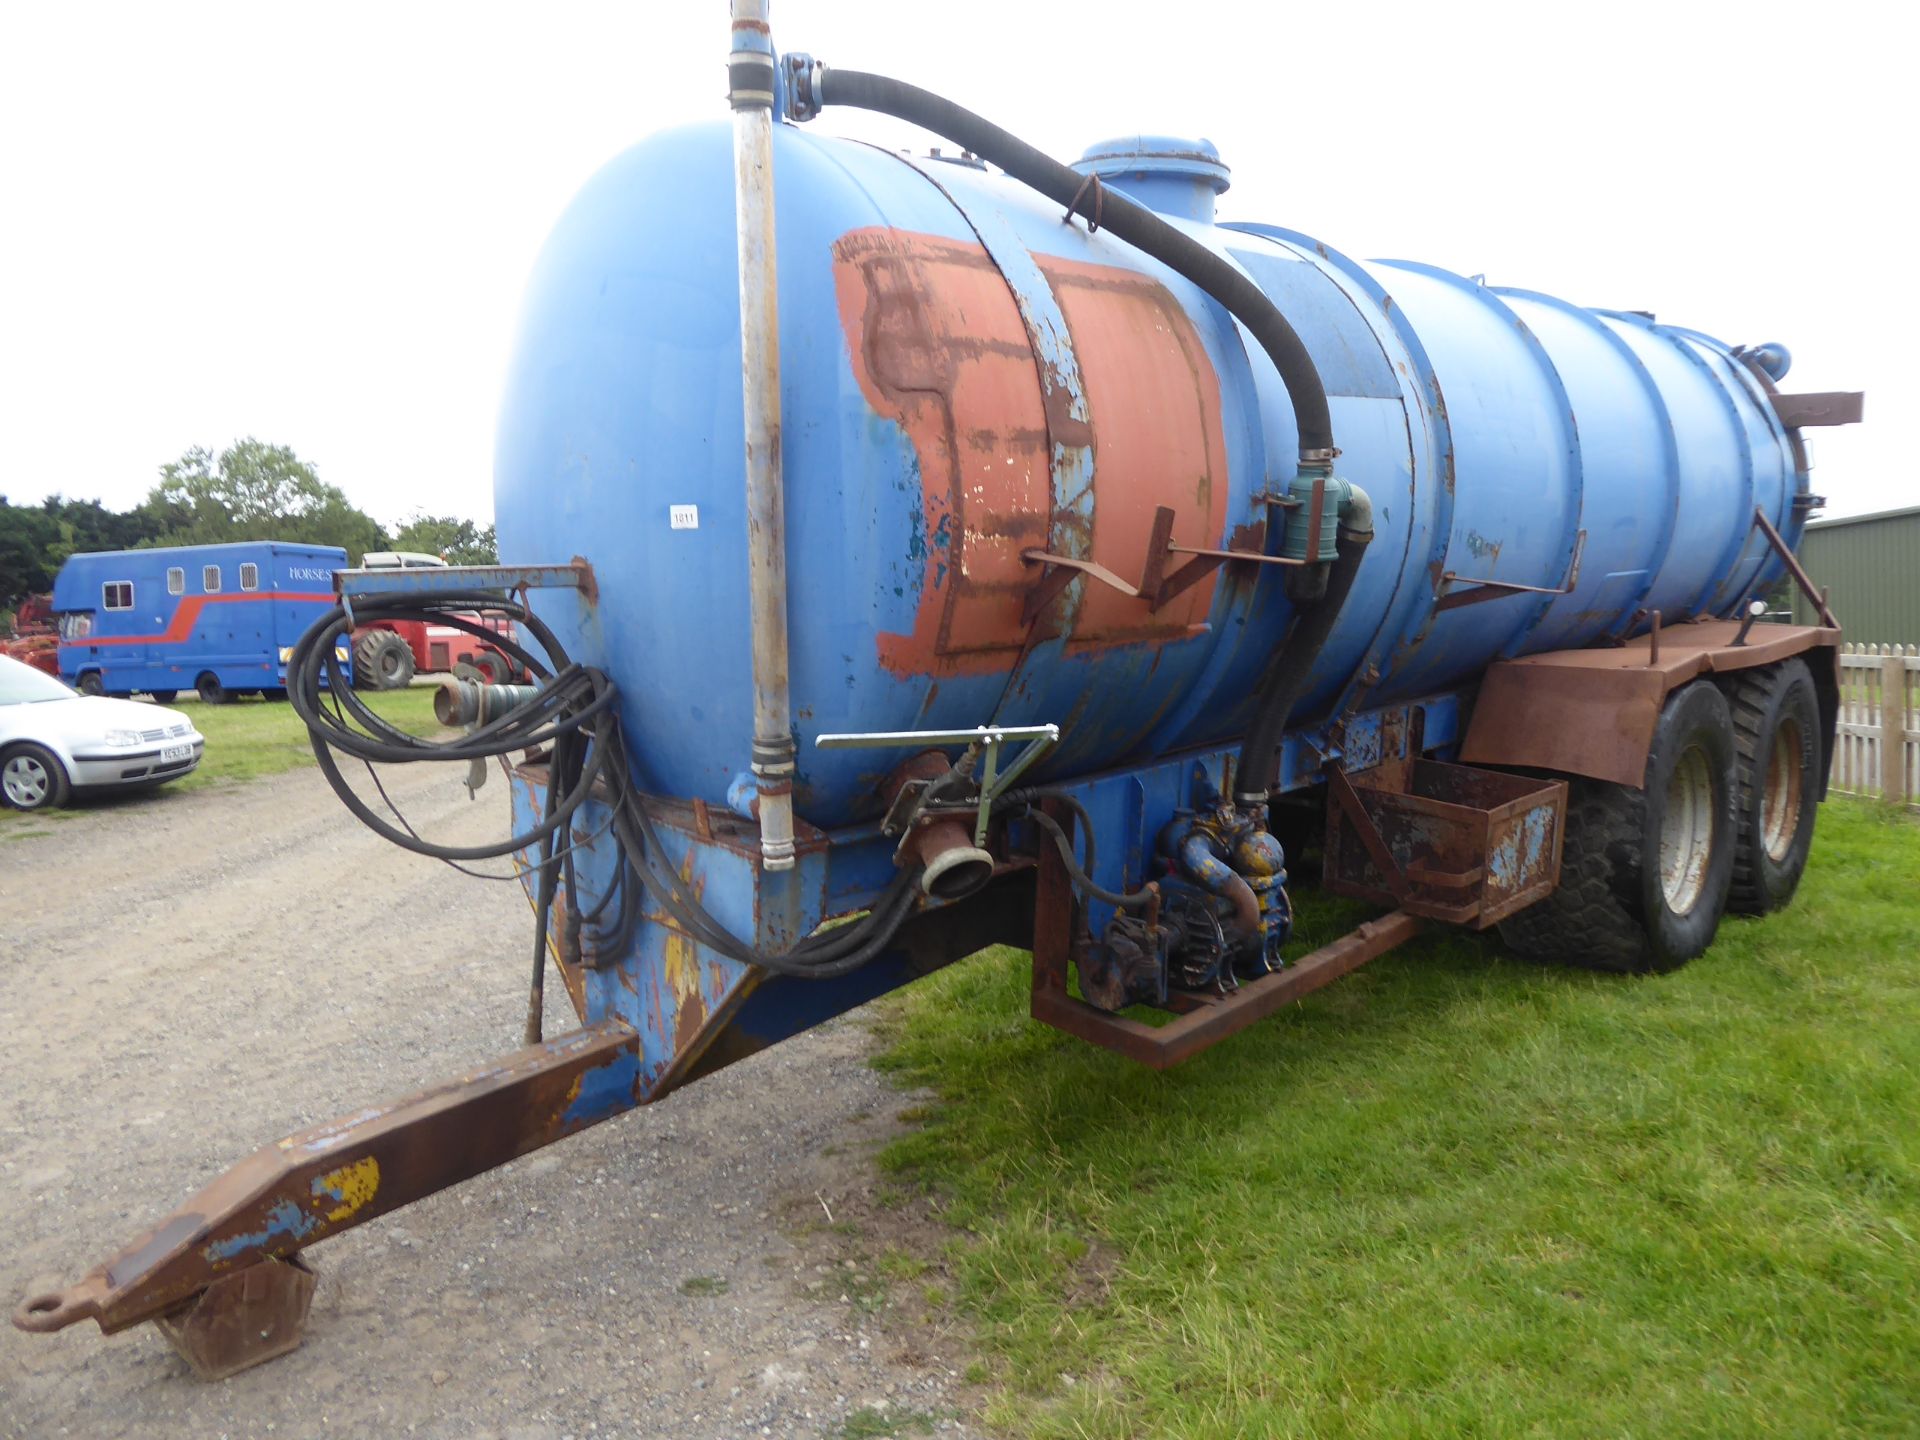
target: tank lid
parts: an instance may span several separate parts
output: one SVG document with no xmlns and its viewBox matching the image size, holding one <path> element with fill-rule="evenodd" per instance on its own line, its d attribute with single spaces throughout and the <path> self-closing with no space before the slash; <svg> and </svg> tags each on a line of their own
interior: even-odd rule
<svg viewBox="0 0 1920 1440">
<path fill-rule="evenodd" d="M 1160 135 L 1127 135 L 1104 140 L 1089 146 L 1073 168 L 1108 179 L 1130 174 L 1154 177 L 1185 177 L 1206 182 L 1217 195 L 1230 187 L 1230 170 L 1211 141 Z"/>
</svg>

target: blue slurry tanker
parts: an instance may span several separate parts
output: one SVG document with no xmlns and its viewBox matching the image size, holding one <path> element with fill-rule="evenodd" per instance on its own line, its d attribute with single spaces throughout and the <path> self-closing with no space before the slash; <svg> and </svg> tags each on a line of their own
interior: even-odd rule
<svg viewBox="0 0 1920 1440">
<path fill-rule="evenodd" d="M 448 1084 L 267 1145 L 75 1286 L 22 1304 L 24 1328 L 158 1321 L 205 1373 L 224 1373 L 294 1345 L 314 1280 L 298 1253 L 314 1242 L 642 1103 L 995 942 L 1033 951 L 1032 1017 L 1157 1068 L 1176 1063 L 1436 924 L 1495 927 L 1521 955 L 1623 971 L 1666 970 L 1703 952 L 1724 913 L 1785 905 L 1805 865 L 1835 726 L 1837 625 L 1756 625 L 1757 598 L 1781 578 L 1811 507 L 1801 428 L 1859 419 L 1857 394 L 1783 395 L 1789 354 L 1400 261 L 1361 262 L 1284 227 L 1215 221 L 1229 167 L 1208 142 L 1126 135 L 1065 166 L 938 95 L 773 48 L 762 0 L 733 0 L 732 118 L 656 134 L 607 165 L 562 215 L 532 277 L 498 430 L 495 497 L 502 566 L 341 574 L 334 608 L 297 647 L 287 681 L 325 775 L 366 822 L 409 850 L 459 861 L 511 856 L 535 901 L 526 1047 Z M 387 727 L 331 671 L 352 626 L 423 617 L 470 628 L 480 615 L 515 620 L 532 684 L 447 687 L 441 717 L 465 733 L 433 745 Z M 357 800 L 339 767 L 357 760 L 499 766 L 513 795 L 513 831 L 491 846 L 440 847 Z M 1333 892 L 1377 902 L 1381 916 L 1308 955 L 1291 946 L 1290 864 Z M 826 107 L 876 110 L 940 136 L 945 154 L 910 156 L 809 130 Z M 545 976 L 557 973 L 580 1027 L 548 1036 Z"/>
</svg>

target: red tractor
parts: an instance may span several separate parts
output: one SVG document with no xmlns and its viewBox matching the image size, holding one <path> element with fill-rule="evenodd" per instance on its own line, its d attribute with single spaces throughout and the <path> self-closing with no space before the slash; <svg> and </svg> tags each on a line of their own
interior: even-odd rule
<svg viewBox="0 0 1920 1440">
<path fill-rule="evenodd" d="M 58 629 L 49 594 L 39 594 L 26 597 L 15 613 L 12 636 L 0 642 L 0 653 L 58 678 Z"/>
<path fill-rule="evenodd" d="M 489 642 L 454 627 L 420 621 L 381 621 L 355 629 L 352 657 L 354 683 L 360 688 L 385 690 L 405 687 L 417 673 L 454 672 L 492 684 L 509 683 L 522 678 L 523 669 L 510 655 Z M 363 556 L 362 569 L 442 567 L 447 563 L 439 557 L 417 552 L 370 552 Z M 463 616 L 511 642 L 518 638 L 511 622 L 502 618 Z"/>
</svg>

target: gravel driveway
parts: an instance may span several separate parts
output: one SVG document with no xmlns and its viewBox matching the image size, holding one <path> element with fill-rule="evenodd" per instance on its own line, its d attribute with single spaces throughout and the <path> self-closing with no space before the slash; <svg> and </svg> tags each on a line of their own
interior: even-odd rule
<svg viewBox="0 0 1920 1440">
<path fill-rule="evenodd" d="M 938 1224 L 918 1198 L 880 1234 L 870 1154 L 913 1098 L 888 1089 L 865 1066 L 868 1038 L 856 1017 L 780 1046 L 672 1097 L 309 1251 L 322 1278 L 303 1348 L 217 1385 L 197 1382 L 149 1325 L 103 1340 L 90 1321 L 50 1337 L 0 1327 L 0 1437 L 411 1435 L 472 1437 L 836 1435 L 972 1431 L 963 1344 L 946 1319 L 877 1277 L 872 1261 L 916 1226 L 924 1249 L 938 1245 Z M 66 1284 L 256 1145 L 369 1101 L 404 1093 L 519 1045 L 530 916 L 518 884 L 483 884 L 384 844 L 351 818 L 312 770 L 238 787 L 98 804 L 0 847 L 0 1293 L 8 1310 L 26 1293 Z M 492 838 L 506 823 L 500 777 L 470 802 L 449 765 L 396 771 L 389 787 L 414 821 L 437 839 Z M 559 986 L 550 979 L 549 1029 L 572 1019 Z"/>
</svg>

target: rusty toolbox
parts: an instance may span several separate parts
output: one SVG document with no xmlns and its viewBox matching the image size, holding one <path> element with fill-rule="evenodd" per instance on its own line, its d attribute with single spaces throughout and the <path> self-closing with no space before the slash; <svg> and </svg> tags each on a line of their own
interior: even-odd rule
<svg viewBox="0 0 1920 1440">
<path fill-rule="evenodd" d="M 1549 894 L 1558 883 L 1567 794 L 1566 783 L 1419 758 L 1415 762 L 1383 765 L 1352 775 L 1330 771 L 1324 885 L 1333 893 L 1395 906 L 1417 916 L 1483 929 Z"/>
</svg>

